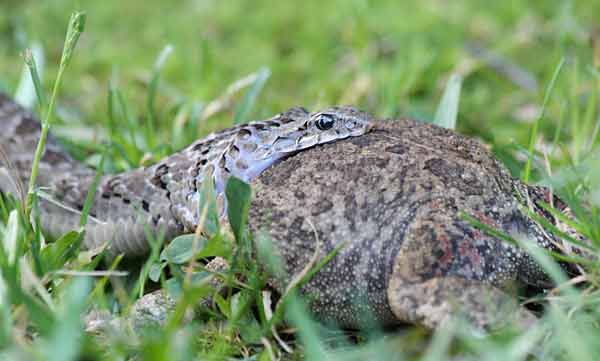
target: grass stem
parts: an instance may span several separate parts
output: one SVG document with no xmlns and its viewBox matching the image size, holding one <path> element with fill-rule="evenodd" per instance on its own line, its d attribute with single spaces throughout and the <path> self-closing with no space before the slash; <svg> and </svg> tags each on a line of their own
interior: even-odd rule
<svg viewBox="0 0 600 361">
<path fill-rule="evenodd" d="M 74 49 L 78 41 L 81 34 L 84 30 L 86 17 L 84 12 L 74 12 L 71 16 L 68 27 L 58 72 L 57 76 L 55 80 L 52 93 L 49 104 L 42 122 L 40 137 L 34 156 L 28 189 L 25 210 L 26 219 L 29 219 L 35 195 L 35 185 L 39 170 L 39 164 L 43 155 L 48 134 L 50 128 L 56 100 L 62 81 L 63 75 L 72 57 Z"/>
</svg>

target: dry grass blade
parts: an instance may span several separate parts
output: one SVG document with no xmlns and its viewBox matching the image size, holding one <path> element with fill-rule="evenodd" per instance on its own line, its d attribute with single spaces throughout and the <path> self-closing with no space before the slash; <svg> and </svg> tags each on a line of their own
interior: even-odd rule
<svg viewBox="0 0 600 361">
<path fill-rule="evenodd" d="M 271 301 L 271 291 L 261 291 L 262 299 L 263 309 L 265 313 L 266 320 L 269 321 L 273 318 L 273 313 L 271 307 L 272 302 Z M 271 328 L 271 332 L 273 336 L 281 347 L 288 353 L 292 353 L 293 351 L 281 338 L 278 333 L 274 325 Z"/>
<path fill-rule="evenodd" d="M 52 298 L 44 286 L 42 282 L 35 274 L 31 268 L 26 258 L 21 258 L 19 264 L 21 271 L 21 281 L 23 284 L 23 289 L 34 289 L 36 292 L 45 303 L 53 312 L 56 311 L 56 307 Z"/>
<path fill-rule="evenodd" d="M 522 67 L 513 62 L 509 59 L 496 52 L 486 49 L 483 45 L 475 43 L 468 43 L 465 47 L 468 52 L 476 59 L 484 63 L 499 74 L 505 77 L 513 83 L 521 88 L 533 93 L 537 92 L 539 88 L 539 85 L 534 75 Z"/>
<path fill-rule="evenodd" d="M 112 277 L 124 277 L 129 275 L 129 272 L 125 271 L 87 271 L 65 270 L 60 270 L 53 272 L 53 274 L 63 276 L 79 276 L 102 277 L 109 276 Z"/>
<path fill-rule="evenodd" d="M 223 94 L 216 99 L 207 104 L 200 115 L 199 124 L 219 113 L 229 110 L 233 105 L 235 97 L 239 94 L 239 92 L 253 84 L 257 79 L 259 75 L 259 72 L 255 72 L 237 80 L 228 86 Z"/>
<path fill-rule="evenodd" d="M 0 167 L 0 181 L 4 181 L 8 182 L 13 189 L 11 190 L 17 195 L 21 202 L 21 204 L 25 204 L 26 198 L 26 194 L 25 187 L 21 179 L 17 176 L 18 172 L 10 160 L 4 148 L 0 143 L 0 165 L 4 163 L 5 167 Z"/>
</svg>

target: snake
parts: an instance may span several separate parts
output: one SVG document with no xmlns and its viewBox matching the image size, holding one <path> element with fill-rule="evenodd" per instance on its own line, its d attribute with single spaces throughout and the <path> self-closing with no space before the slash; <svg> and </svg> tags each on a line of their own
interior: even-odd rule
<svg viewBox="0 0 600 361">
<path fill-rule="evenodd" d="M 79 227 L 79 220 L 89 190 L 96 185 L 94 198 L 85 227 L 83 248 L 92 249 L 108 244 L 110 253 L 132 256 L 144 255 L 150 250 L 149 237 L 160 235 L 169 238 L 195 231 L 199 221 L 202 198 L 200 192 L 204 183 L 210 181 L 217 197 L 221 219 L 227 217 L 225 191 L 227 180 L 232 176 L 249 183 L 266 170 L 287 157 L 315 146 L 365 134 L 372 128 L 372 116 L 351 106 L 332 106 L 312 113 L 303 107 L 293 107 L 268 119 L 238 125 L 213 133 L 194 142 L 185 148 L 148 167 L 141 167 L 117 174 L 104 175 L 95 184 L 96 170 L 72 158 L 55 137 L 49 135 L 40 163 L 37 184 L 49 197 L 39 197 L 37 210 L 43 232 L 54 238 Z M 0 93 L 0 150 L 4 158 L 0 166 L 0 192 L 18 196 L 29 179 L 35 151 L 41 132 L 40 122 L 33 113 L 19 105 L 7 95 Z"/>
</svg>

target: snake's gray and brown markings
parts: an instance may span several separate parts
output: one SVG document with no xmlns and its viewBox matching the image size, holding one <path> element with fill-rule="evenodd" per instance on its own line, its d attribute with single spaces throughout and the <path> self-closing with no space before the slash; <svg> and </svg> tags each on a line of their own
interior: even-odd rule
<svg viewBox="0 0 600 361">
<path fill-rule="evenodd" d="M 92 248 L 110 240 L 112 252 L 131 255 L 144 254 L 149 248 L 146 239 L 146 231 L 165 231 L 167 238 L 195 230 L 198 222 L 200 185 L 206 177 L 212 177 L 221 209 L 221 216 L 226 217 L 224 190 L 227 178 L 232 175 L 249 182 L 270 166 L 287 156 L 316 145 L 364 134 L 370 127 L 370 116 L 351 107 L 332 107 L 314 114 L 298 106 L 269 119 L 244 124 L 212 134 L 195 142 L 188 147 L 150 167 L 136 169 L 123 174 L 106 176 L 101 180 L 86 229 L 85 247 Z M 86 195 L 93 180 L 95 172 L 74 160 L 50 137 L 41 164 L 39 184 L 50 188 L 50 193 L 60 205 L 41 199 L 42 225 L 46 232 L 56 236 L 77 227 L 77 212 L 82 210 Z M 33 152 L 39 136 L 39 125 L 33 116 L 0 93 L 0 121 L 3 131 L 0 135 L 0 144 L 5 150 L 21 181 L 27 180 L 31 167 Z M 8 169 L 0 169 L 0 191 L 16 191 Z"/>
<path fill-rule="evenodd" d="M 281 256 L 288 275 L 295 275 L 302 271 L 315 251 L 315 232 L 321 242 L 321 254 L 326 255 L 345 241 L 347 245 L 301 289 L 312 296 L 311 309 L 318 318 L 351 327 L 375 321 L 385 324 L 409 322 L 436 328 L 452 316 L 460 305 L 474 325 L 484 328 L 498 324 L 512 317 L 525 327 L 535 319 L 526 309 L 515 306 L 515 299 L 504 292 L 513 283 L 548 287 L 552 285 L 543 271 L 526 252 L 481 231 L 461 217 L 461 212 L 472 215 L 489 226 L 519 238 L 534 240 L 541 247 L 560 251 L 563 243 L 525 215 L 523 207 L 529 207 L 553 223 L 559 222 L 541 207 L 542 202 L 550 202 L 563 211 L 566 205 L 546 189 L 527 185 L 514 178 L 480 143 L 445 129 L 408 120 L 394 122 L 377 122 L 372 131 L 360 136 L 307 149 L 266 170 L 253 181 L 256 191 L 250 212 L 249 225 L 252 231 L 266 230 Z M 199 155 L 206 151 L 220 169 L 234 171 L 245 168 L 243 164 L 234 164 L 232 155 L 243 151 L 244 144 L 229 141 L 221 142 L 216 136 L 199 142 L 151 167 L 104 178 L 92 209 L 94 216 L 113 225 L 110 235 L 95 230 L 95 240 L 114 239 L 117 250 L 135 254 L 146 250 L 141 223 L 165 226 L 172 236 L 194 225 L 193 210 L 198 208 L 193 197 L 203 160 Z M 94 175 L 93 171 L 75 162 L 52 141 L 43 157 L 41 185 L 51 185 L 55 197 L 69 206 L 79 210 Z M 0 98 L 1 145 L 6 149 L 21 178 L 26 180 L 39 129 L 31 117 L 6 98 Z M 255 123 L 254 133 L 241 126 L 221 133 L 227 140 L 232 134 L 256 137 L 265 129 L 263 144 L 279 144 L 274 130 L 287 124 L 305 124 L 291 134 L 312 129 L 312 136 L 321 129 L 313 122 L 323 118 L 300 109 L 294 109 L 265 122 Z M 75 226 L 78 218 L 60 208 L 45 209 L 44 226 L 58 233 Z M 337 108 L 330 112 L 361 122 L 359 128 L 371 123 L 371 117 L 352 108 Z M 277 289 L 284 290 L 289 278 L 273 280 Z M 11 183 L 0 177 L 0 188 L 6 190 Z M 334 140 L 313 138 L 308 144 Z M 284 138 L 282 147 L 293 144 Z M 209 146 L 218 147 L 219 152 L 211 151 Z M 264 170 L 264 164 L 253 169 Z"/>
</svg>

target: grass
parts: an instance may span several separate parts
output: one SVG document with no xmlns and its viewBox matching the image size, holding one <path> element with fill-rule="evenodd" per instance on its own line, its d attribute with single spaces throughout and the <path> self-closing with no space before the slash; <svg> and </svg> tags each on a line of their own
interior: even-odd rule
<svg viewBox="0 0 600 361">
<path fill-rule="evenodd" d="M 593 32 L 593 16 L 600 12 L 600 2 L 531 2 L 520 0 L 484 4 L 477 1 L 426 1 L 419 5 L 388 0 L 375 2 L 352 0 L 291 2 L 187 1 L 176 5 L 158 0 L 89 2 L 62 0 L 41 2 L 6 2 L 0 5 L 0 88 L 13 94 L 24 84 L 33 90 L 20 92 L 24 103 L 35 104 L 36 93 L 41 96 L 62 77 L 59 97 L 56 90 L 38 109 L 76 158 L 99 167 L 107 174 L 151 163 L 213 130 L 252 119 L 262 118 L 300 103 L 312 109 L 332 103 L 351 103 L 384 117 L 406 115 L 448 126 L 485 141 L 516 177 L 551 185 L 570 204 L 578 220 L 573 226 L 592 241 L 592 250 L 599 251 L 600 225 L 598 214 L 600 175 L 598 162 L 600 37 Z M 184 255 L 203 245 L 208 255 L 233 256 L 230 238 L 185 239 L 172 243 L 174 255 L 156 248 L 139 276 L 90 278 L 60 273 L 65 270 L 83 273 L 94 269 L 98 260 L 78 256 L 76 231 L 41 249 L 39 237 L 19 213 L 28 206 L 8 200 L 0 205 L 0 268 L 4 282 L 0 284 L 0 359 L 119 360 L 134 356 L 149 360 L 223 358 L 267 360 L 284 349 L 270 330 L 272 323 L 263 311 L 270 298 L 259 292 L 265 276 L 244 253 L 235 255 L 234 271 L 246 276 L 237 293 L 217 297 L 218 311 L 202 315 L 199 322 L 185 322 L 185 310 L 207 291 L 203 273 L 189 274 L 191 257 Z M 289 358 L 409 359 L 444 360 L 459 352 L 473 359 L 525 360 L 531 353 L 544 359 L 593 360 L 600 350 L 598 322 L 598 263 L 588 266 L 587 286 L 549 294 L 546 315 L 538 325 L 523 333 L 502 333 L 478 338 L 459 324 L 431 335 L 416 327 L 385 334 L 355 333 L 350 335 L 323 329 L 306 317 L 301 303 L 293 296 L 284 306 L 297 328 L 297 337 L 289 337 L 280 329 L 281 337 L 297 352 Z M 82 333 L 78 315 L 90 305 L 116 308 L 125 313 L 149 282 L 146 275 L 183 296 L 165 329 L 98 338 Z M 65 73 L 61 56 L 68 17 L 75 9 L 87 12 L 86 27 Z M 35 69 L 42 79 L 39 85 L 22 80 L 20 70 L 27 66 L 20 54 L 28 47 L 42 48 L 43 60 Z M 234 237 L 245 242 L 244 222 L 245 190 L 237 186 Z M 500 57 L 497 63 L 472 51 L 474 44 Z M 542 254 L 538 258 L 554 272 L 553 263 Z M 216 227 L 210 214 L 207 208 L 207 226 Z M 120 268 L 119 258 L 105 269 Z M 167 280 L 162 270 L 168 268 L 174 277 Z M 224 275 L 226 282 L 236 282 L 230 273 Z"/>
</svg>

